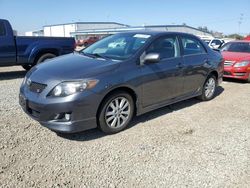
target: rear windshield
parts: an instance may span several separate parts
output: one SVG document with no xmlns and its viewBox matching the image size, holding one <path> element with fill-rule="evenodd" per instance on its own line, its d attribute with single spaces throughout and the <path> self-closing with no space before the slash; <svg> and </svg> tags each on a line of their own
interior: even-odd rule
<svg viewBox="0 0 250 188">
<path fill-rule="evenodd" d="M 5 34 L 5 30 L 4 23 L 2 22 L 0 22 L 0 36 L 4 36 Z"/>
<path fill-rule="evenodd" d="M 221 51 L 237 52 L 248 53 L 250 53 L 250 42 L 230 42 L 232 43 L 228 43 L 224 45 L 221 49 Z"/>
</svg>

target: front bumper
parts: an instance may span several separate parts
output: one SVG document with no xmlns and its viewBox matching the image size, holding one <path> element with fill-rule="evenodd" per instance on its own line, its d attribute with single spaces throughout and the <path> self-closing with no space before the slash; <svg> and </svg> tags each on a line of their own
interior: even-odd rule
<svg viewBox="0 0 250 188">
<path fill-rule="evenodd" d="M 224 72 L 223 77 L 228 78 L 233 78 L 237 79 L 246 80 L 249 78 L 250 71 L 250 67 L 235 67 L 232 66 L 228 67 L 224 67 Z"/>
<path fill-rule="evenodd" d="M 39 95 L 34 96 L 31 92 L 27 93 L 20 91 L 19 98 L 19 103 L 23 110 L 27 114 L 32 118 L 37 121 L 42 125 L 56 132 L 71 133 L 79 132 L 97 127 L 96 118 L 96 114 L 98 107 L 98 101 L 99 99 L 97 94 L 91 93 L 85 93 L 84 95 L 76 97 L 72 97 L 72 100 L 60 101 L 57 99 L 39 99 Z M 70 114 L 70 119 L 57 119 L 59 114 L 66 114 L 64 113 Z"/>
</svg>

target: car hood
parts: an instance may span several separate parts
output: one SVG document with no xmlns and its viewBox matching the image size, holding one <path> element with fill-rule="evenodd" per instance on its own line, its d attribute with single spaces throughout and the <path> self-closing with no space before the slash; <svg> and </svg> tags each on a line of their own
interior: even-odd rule
<svg viewBox="0 0 250 188">
<path fill-rule="evenodd" d="M 223 57 L 226 61 L 235 61 L 237 62 L 246 60 L 250 60 L 250 53 L 233 52 L 231 52 L 223 51 L 222 53 Z"/>
<path fill-rule="evenodd" d="M 86 78 L 95 77 L 107 72 L 111 71 L 115 69 L 119 66 L 119 62 L 114 61 L 110 60 L 106 60 L 99 58 L 94 58 L 88 57 L 77 53 L 74 53 L 62 56 L 47 61 L 43 63 L 38 65 L 32 69 L 28 75 L 30 75 L 30 79 L 35 82 L 41 83 L 46 83 L 53 80 L 54 81 L 56 80 L 61 81 L 78 79 L 82 79 Z"/>
</svg>

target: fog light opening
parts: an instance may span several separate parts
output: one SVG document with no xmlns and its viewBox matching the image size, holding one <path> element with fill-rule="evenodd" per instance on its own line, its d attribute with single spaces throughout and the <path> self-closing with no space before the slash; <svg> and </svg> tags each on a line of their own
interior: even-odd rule
<svg viewBox="0 0 250 188">
<path fill-rule="evenodd" d="M 70 121 L 71 119 L 71 113 L 70 113 L 66 112 L 68 113 L 61 113 L 57 114 L 54 116 L 54 120 L 59 121 Z"/>
<path fill-rule="evenodd" d="M 68 121 L 72 120 L 71 119 L 71 114 L 69 113 L 65 113 L 65 119 Z"/>
</svg>

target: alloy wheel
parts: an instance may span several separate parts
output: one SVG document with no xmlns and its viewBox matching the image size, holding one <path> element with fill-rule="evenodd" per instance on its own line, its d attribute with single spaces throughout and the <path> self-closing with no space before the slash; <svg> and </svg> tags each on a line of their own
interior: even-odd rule
<svg viewBox="0 0 250 188">
<path fill-rule="evenodd" d="M 205 94 L 206 98 L 211 98 L 213 95 L 215 91 L 216 86 L 216 82 L 214 78 L 212 77 L 208 79 L 205 85 Z"/>
<path fill-rule="evenodd" d="M 107 125 L 111 128 L 119 128 L 123 126 L 127 121 L 129 118 L 131 111 L 131 106 L 128 99 L 124 97 L 117 97 L 109 103 L 106 109 L 105 116 L 105 120 Z"/>
</svg>

